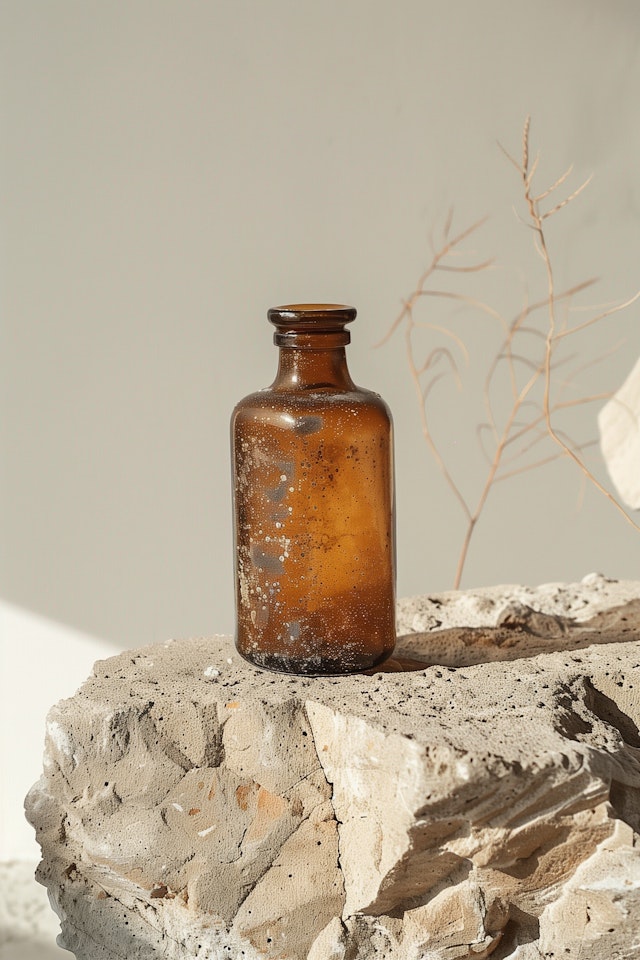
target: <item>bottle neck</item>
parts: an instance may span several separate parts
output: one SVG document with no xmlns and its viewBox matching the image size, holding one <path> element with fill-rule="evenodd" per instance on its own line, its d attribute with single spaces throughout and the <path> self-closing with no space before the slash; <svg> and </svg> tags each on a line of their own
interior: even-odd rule
<svg viewBox="0 0 640 960">
<path fill-rule="evenodd" d="M 277 333 L 274 338 L 279 347 L 279 359 L 278 372 L 271 389 L 284 391 L 291 390 L 338 390 L 342 391 L 355 390 L 355 385 L 348 372 L 345 346 L 349 338 L 345 331 L 334 333 L 294 334 L 287 343 L 283 334 Z"/>
</svg>

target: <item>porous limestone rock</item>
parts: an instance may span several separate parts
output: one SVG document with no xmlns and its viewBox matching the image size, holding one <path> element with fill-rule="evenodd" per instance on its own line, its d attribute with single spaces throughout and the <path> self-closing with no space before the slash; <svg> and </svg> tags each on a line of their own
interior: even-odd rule
<svg viewBox="0 0 640 960">
<path fill-rule="evenodd" d="M 632 509 L 640 510 L 640 357 L 628 377 L 616 393 L 601 410 L 598 417 L 601 450 L 611 478 L 620 497 Z"/>
<path fill-rule="evenodd" d="M 640 585 L 591 575 L 580 584 L 493 588 L 410 599 L 399 603 L 400 641 L 393 661 L 367 675 L 304 679 L 260 672 L 237 657 L 228 638 L 177 641 L 126 653 L 98 663 L 78 694 L 53 708 L 48 718 L 44 774 L 26 801 L 44 856 L 38 872 L 62 921 L 62 943 L 83 960 L 240 960 L 456 960 L 460 958 L 626 960 L 640 951 Z"/>
</svg>

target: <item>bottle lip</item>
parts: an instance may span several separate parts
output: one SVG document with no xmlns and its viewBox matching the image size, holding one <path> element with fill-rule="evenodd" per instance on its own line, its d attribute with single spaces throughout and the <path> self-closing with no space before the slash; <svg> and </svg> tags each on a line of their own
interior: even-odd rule
<svg viewBox="0 0 640 960">
<path fill-rule="evenodd" d="M 341 328 L 344 324 L 352 322 L 357 314 L 356 307 L 340 304 L 316 303 L 296 303 L 272 307 L 268 312 L 269 321 L 279 327 L 287 327 L 294 326 L 299 329 L 304 328 L 311 330 L 332 329 Z"/>
</svg>

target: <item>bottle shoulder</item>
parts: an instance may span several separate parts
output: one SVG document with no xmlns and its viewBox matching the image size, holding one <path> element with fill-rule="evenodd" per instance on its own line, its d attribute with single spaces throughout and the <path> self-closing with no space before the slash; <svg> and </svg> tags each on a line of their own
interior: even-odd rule
<svg viewBox="0 0 640 960">
<path fill-rule="evenodd" d="M 232 420 L 252 419 L 256 416 L 269 412 L 295 415 L 331 410 L 360 414 L 378 415 L 383 419 L 391 420 L 391 414 L 388 406 L 380 395 L 368 389 L 357 386 L 352 390 L 342 391 L 330 389 L 278 390 L 268 387 L 247 395 L 236 404 L 232 414 Z"/>
</svg>

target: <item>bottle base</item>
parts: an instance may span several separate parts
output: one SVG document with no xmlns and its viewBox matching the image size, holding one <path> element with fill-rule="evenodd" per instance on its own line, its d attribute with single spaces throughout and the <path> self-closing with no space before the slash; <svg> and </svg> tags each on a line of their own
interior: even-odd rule
<svg viewBox="0 0 640 960">
<path fill-rule="evenodd" d="M 308 677 L 340 676 L 357 674 L 374 669 L 385 662 L 393 654 L 393 649 L 386 651 L 377 659 L 351 657 L 343 659 L 328 659 L 321 656 L 303 659 L 265 653 L 257 651 L 249 655 L 236 646 L 237 651 L 244 659 L 255 667 L 275 673 Z"/>
</svg>

